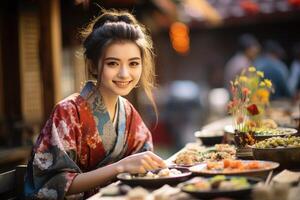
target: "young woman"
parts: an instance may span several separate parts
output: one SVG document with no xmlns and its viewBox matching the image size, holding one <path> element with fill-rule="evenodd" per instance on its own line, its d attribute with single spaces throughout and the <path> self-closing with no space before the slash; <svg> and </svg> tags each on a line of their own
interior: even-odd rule
<svg viewBox="0 0 300 200">
<path fill-rule="evenodd" d="M 52 114 L 41 132 L 33 150 L 28 166 L 24 189 L 26 198 L 43 199 L 63 199 L 71 195 L 79 198 L 88 196 L 94 193 L 97 187 L 105 185 L 114 179 L 119 172 L 140 173 L 166 166 L 163 160 L 152 152 L 153 148 L 151 134 L 134 108 L 126 99 L 121 97 L 128 94 L 137 85 L 141 86 L 155 107 L 151 91 L 154 84 L 154 73 L 152 43 L 144 29 L 131 14 L 126 12 L 106 11 L 96 19 L 86 28 L 84 44 L 86 63 L 90 77 L 97 81 L 87 81 L 80 94 L 74 94 L 60 102 L 56 105 Z"/>
</svg>

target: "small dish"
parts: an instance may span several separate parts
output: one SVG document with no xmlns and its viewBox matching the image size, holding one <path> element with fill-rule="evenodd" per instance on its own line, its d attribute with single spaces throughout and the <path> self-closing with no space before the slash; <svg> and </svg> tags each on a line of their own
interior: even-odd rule
<svg viewBox="0 0 300 200">
<path fill-rule="evenodd" d="M 180 171 L 182 173 L 174 176 L 158 177 L 160 178 L 137 177 L 136 178 L 134 174 L 125 173 L 121 173 L 117 175 L 117 178 L 122 181 L 122 182 L 131 186 L 142 186 L 148 188 L 158 188 L 166 184 L 171 185 L 175 185 L 188 179 L 192 173 L 186 168 L 176 167 L 168 169 L 176 169 Z M 153 173 L 158 173 L 159 170 L 154 170 Z"/>
<path fill-rule="evenodd" d="M 256 184 L 262 180 L 259 179 L 250 177 L 246 177 L 238 176 L 240 177 L 230 176 L 224 176 L 224 181 L 230 181 L 235 179 L 238 180 L 242 180 L 242 182 L 246 182 L 246 185 L 243 187 L 234 188 L 230 189 L 229 188 L 223 189 L 215 188 L 215 186 L 211 185 L 209 189 L 202 189 L 204 188 L 199 189 L 196 185 L 200 183 L 200 187 L 202 185 L 203 181 L 208 183 L 213 179 L 221 176 L 216 176 L 212 178 L 203 178 L 197 177 L 190 180 L 179 185 L 182 191 L 190 194 L 198 198 L 205 199 L 211 199 L 219 197 L 223 197 L 236 198 L 240 199 L 242 197 L 249 196 L 251 193 L 251 191 Z M 217 184 L 220 185 L 220 183 Z"/>
</svg>

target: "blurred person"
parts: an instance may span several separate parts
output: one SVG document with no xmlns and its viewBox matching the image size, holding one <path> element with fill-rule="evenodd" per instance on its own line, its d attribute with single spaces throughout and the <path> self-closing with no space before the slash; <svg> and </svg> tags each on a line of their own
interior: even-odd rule
<svg viewBox="0 0 300 200">
<path fill-rule="evenodd" d="M 298 96 L 300 97 L 300 61 L 300 43 L 296 43 L 294 47 L 294 59 L 291 65 L 290 71 L 289 80 L 288 82 L 292 97 L 293 96 Z"/>
<path fill-rule="evenodd" d="M 95 81 L 87 81 L 80 94 L 76 93 L 59 102 L 55 107 L 49 119 L 40 134 L 33 149 L 28 165 L 25 181 L 25 197 L 29 199 L 62 199 L 66 197 L 79 198 L 85 198 L 98 191 L 97 187 L 104 185 L 115 179 L 116 175 L 121 172 L 136 173 L 141 173 L 166 166 L 163 160 L 152 152 L 153 147 L 151 134 L 138 113 L 129 101 L 122 97 L 131 92 L 138 84 L 142 87 L 156 110 L 156 106 L 152 94 L 152 89 L 154 85 L 154 70 L 152 44 L 151 38 L 145 31 L 144 27 L 138 23 L 134 16 L 127 11 L 106 11 L 90 23 L 83 34 L 85 38 L 83 43 L 85 60 L 89 76 Z"/>
<path fill-rule="evenodd" d="M 195 140 L 194 132 L 199 130 L 202 124 L 202 116 L 203 112 L 201 98 L 201 91 L 199 87 L 195 82 L 187 80 L 178 80 L 171 83 L 168 89 L 169 91 L 169 95 L 165 107 L 165 119 L 169 129 L 170 133 L 175 140 L 173 138 L 173 144 L 176 150 L 183 148 L 187 143 L 196 141 Z"/>
<path fill-rule="evenodd" d="M 242 70 L 251 66 L 258 55 L 260 51 L 260 45 L 257 39 L 253 35 L 249 34 L 242 34 L 238 39 L 238 50 L 236 54 L 231 58 L 229 60 L 225 65 L 224 80 L 224 84 L 226 88 L 229 88 L 230 82 L 230 81 L 234 80 L 235 77 L 242 72 Z"/>
<path fill-rule="evenodd" d="M 279 43 L 275 41 L 271 40 L 267 40 L 264 44 L 263 54 L 256 60 L 254 64 L 257 68 L 257 70 L 261 71 L 264 73 L 264 77 L 271 80 L 273 84 L 275 91 L 271 96 L 272 99 L 282 98 L 286 97 L 290 97 L 290 92 L 288 86 L 288 75 L 289 75 L 287 66 L 286 65 L 282 60 L 285 56 L 286 55 L 285 51 Z"/>
</svg>

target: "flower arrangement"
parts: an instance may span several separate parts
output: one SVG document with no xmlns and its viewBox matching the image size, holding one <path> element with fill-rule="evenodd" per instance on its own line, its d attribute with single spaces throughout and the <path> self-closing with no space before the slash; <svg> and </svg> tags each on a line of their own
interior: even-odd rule
<svg viewBox="0 0 300 200">
<path fill-rule="evenodd" d="M 228 103 L 228 107 L 229 113 L 233 114 L 234 120 L 235 131 L 236 130 L 240 132 L 253 132 L 257 128 L 261 127 L 261 120 L 264 116 L 266 107 L 269 105 L 269 100 L 270 94 L 273 90 L 272 86 L 272 82 L 268 79 L 264 79 L 264 73 L 260 71 L 257 71 L 255 67 L 251 66 L 246 70 L 243 71 L 240 75 L 235 78 L 235 80 L 230 82 L 231 86 L 231 90 L 232 100 Z"/>
</svg>

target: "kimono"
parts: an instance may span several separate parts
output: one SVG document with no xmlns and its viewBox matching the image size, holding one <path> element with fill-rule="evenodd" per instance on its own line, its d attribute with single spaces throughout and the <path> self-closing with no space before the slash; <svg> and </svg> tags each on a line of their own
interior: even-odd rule
<svg viewBox="0 0 300 200">
<path fill-rule="evenodd" d="M 118 111 L 116 114 L 118 118 L 116 125 L 114 126 L 104 105 L 99 94 L 92 105 L 86 100 L 94 89 L 95 85 L 91 82 L 87 82 L 80 94 L 76 93 L 68 97 L 56 105 L 51 116 L 46 123 L 39 136 L 33 148 L 25 177 L 24 195 L 26 199 L 64 199 L 69 188 L 73 180 L 78 174 L 96 169 L 117 161 L 129 155 L 136 153 L 153 149 L 151 134 L 143 122 L 140 116 L 131 103 L 124 98 L 118 97 Z M 115 134 L 116 138 L 111 149 L 105 148 L 104 135 Z M 75 197 L 87 197 L 94 193 L 92 191 L 71 196 Z"/>
</svg>

